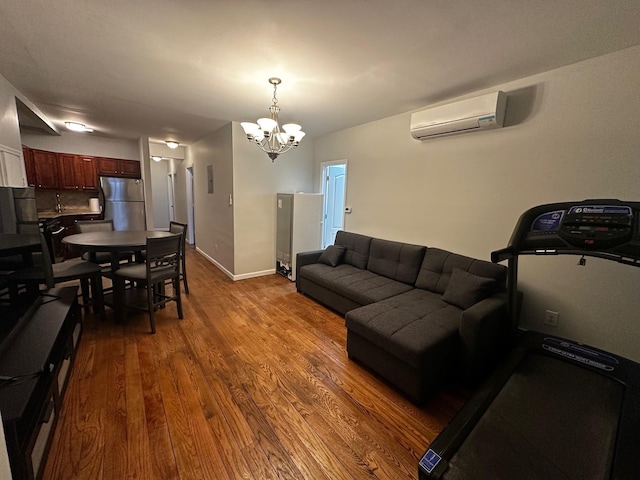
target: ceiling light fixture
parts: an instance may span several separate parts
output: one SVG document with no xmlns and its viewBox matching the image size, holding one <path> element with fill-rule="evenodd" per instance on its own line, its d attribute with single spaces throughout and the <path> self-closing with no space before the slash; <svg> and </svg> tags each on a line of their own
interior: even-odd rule
<svg viewBox="0 0 640 480">
<path fill-rule="evenodd" d="M 273 162 L 280 155 L 299 145 L 300 140 L 304 137 L 305 133 L 301 131 L 302 126 L 295 124 L 286 124 L 282 126 L 282 132 L 278 123 L 278 116 L 280 109 L 276 95 L 277 91 L 277 85 L 281 84 L 281 79 L 274 77 L 269 78 L 269 83 L 273 85 L 274 91 L 272 100 L 273 104 L 268 108 L 271 114 L 271 118 L 259 118 L 256 123 L 248 122 L 242 122 L 241 124 L 247 136 L 248 140 L 253 142 L 260 148 L 267 153 Z"/>
<path fill-rule="evenodd" d="M 151 158 L 156 162 L 160 162 L 163 158 L 164 157 L 158 156 L 152 156 Z"/>
<path fill-rule="evenodd" d="M 84 124 L 76 122 L 67 121 L 66 123 L 65 121 L 66 128 L 72 131 L 77 132 L 85 132 L 89 133 L 93 132 L 93 129 L 85 126 Z"/>
<path fill-rule="evenodd" d="M 179 145 L 179 143 L 175 141 L 169 140 L 165 141 L 165 142 L 168 147 L 172 149 L 176 149 Z"/>
</svg>

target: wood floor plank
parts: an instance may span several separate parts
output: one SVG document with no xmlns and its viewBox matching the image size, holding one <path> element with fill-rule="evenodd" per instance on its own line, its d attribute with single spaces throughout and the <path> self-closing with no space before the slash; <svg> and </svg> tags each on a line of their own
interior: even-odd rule
<svg viewBox="0 0 640 480">
<path fill-rule="evenodd" d="M 193 479 L 417 479 L 417 461 L 430 442 L 460 408 L 470 393 L 454 385 L 420 408 L 412 405 L 401 393 L 346 356 L 345 319 L 295 291 L 295 285 L 277 274 L 234 282 L 192 249 L 187 252 L 190 295 L 183 294 L 184 319 L 178 320 L 173 304 L 156 313 L 157 334 L 151 336 L 147 314 L 131 314 L 125 325 L 115 323 L 110 313 L 105 322 L 92 315 L 85 318 L 85 328 L 42 479 L 82 479 L 119 480 L 123 478 L 188 480 Z"/>
</svg>

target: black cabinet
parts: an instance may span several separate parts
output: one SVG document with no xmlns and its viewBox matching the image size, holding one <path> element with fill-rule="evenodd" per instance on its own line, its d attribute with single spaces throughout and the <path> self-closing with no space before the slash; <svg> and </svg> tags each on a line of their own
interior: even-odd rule
<svg viewBox="0 0 640 480">
<path fill-rule="evenodd" d="M 38 299 L 36 303 L 19 321 L 0 346 L 0 404 L 12 474 L 15 479 L 28 479 L 39 478 L 42 472 L 59 415 L 67 383 L 82 330 L 81 314 L 77 300 L 77 287 L 54 288 Z"/>
</svg>

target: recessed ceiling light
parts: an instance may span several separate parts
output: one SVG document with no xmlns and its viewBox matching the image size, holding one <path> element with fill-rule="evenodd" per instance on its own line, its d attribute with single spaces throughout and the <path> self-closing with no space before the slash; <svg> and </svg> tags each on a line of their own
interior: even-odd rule
<svg viewBox="0 0 640 480">
<path fill-rule="evenodd" d="M 179 145 L 179 143 L 175 141 L 169 140 L 165 141 L 165 142 L 168 147 L 172 149 L 176 149 Z"/>
<path fill-rule="evenodd" d="M 77 132 L 85 132 L 89 133 L 93 132 L 93 129 L 85 126 L 85 125 L 81 123 L 68 121 L 69 122 L 65 122 L 67 129 Z"/>
</svg>

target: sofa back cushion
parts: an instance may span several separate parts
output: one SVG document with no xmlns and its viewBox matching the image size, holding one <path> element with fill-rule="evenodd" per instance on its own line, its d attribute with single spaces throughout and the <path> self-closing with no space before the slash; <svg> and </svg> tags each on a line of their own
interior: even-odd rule
<svg viewBox="0 0 640 480">
<path fill-rule="evenodd" d="M 428 290 L 442 295 L 446 289 L 454 269 L 458 268 L 477 276 L 495 280 L 494 288 L 496 292 L 504 290 L 506 285 L 506 276 L 507 270 L 505 266 L 456 254 L 443 250 L 435 248 L 428 248 L 426 253 L 415 284 L 416 287 Z"/>
<path fill-rule="evenodd" d="M 373 238 L 371 241 L 367 270 L 394 280 L 413 285 L 415 282 L 427 248 L 423 246 L 409 244 Z"/>
<path fill-rule="evenodd" d="M 356 267 L 362 269 L 366 269 L 370 250 L 371 237 L 359 234 L 343 231 L 342 230 L 337 232 L 334 244 L 346 247 L 342 261 L 342 262 Z"/>
</svg>

